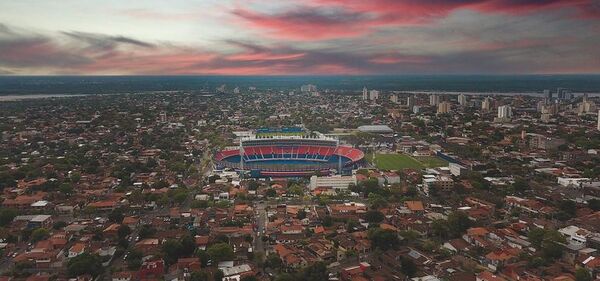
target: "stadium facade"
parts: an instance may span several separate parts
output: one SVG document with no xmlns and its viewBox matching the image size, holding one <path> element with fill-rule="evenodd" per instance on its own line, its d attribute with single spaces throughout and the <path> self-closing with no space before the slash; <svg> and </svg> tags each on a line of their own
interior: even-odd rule
<svg viewBox="0 0 600 281">
<path fill-rule="evenodd" d="M 321 135 L 275 135 L 269 134 L 265 136 L 255 135 L 241 138 L 238 146 L 219 151 L 215 156 L 215 160 L 217 169 L 233 169 L 251 177 L 305 177 L 315 175 L 350 174 L 352 170 L 361 166 L 364 158 L 364 152 L 349 146 L 340 145 L 339 140 Z"/>
</svg>

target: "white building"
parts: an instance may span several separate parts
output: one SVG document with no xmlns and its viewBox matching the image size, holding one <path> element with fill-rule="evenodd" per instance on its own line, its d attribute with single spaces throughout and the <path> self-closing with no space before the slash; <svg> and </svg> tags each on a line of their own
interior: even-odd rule
<svg viewBox="0 0 600 281">
<path fill-rule="evenodd" d="M 379 94 L 381 93 L 377 90 L 371 90 L 369 93 L 369 97 L 371 101 L 375 101 L 375 100 L 379 99 Z"/>
<path fill-rule="evenodd" d="M 362 93 L 362 99 L 364 100 L 368 100 L 369 98 L 368 91 L 366 87 L 364 87 Z"/>
<path fill-rule="evenodd" d="M 412 109 L 415 105 L 415 97 L 413 96 L 409 96 L 407 99 L 407 106 L 411 111 Z"/>
<path fill-rule="evenodd" d="M 395 94 L 394 94 L 390 96 L 390 101 L 393 103 L 398 103 L 398 96 Z"/>
<path fill-rule="evenodd" d="M 463 175 L 468 171 L 467 168 L 459 164 L 455 163 L 449 163 L 449 168 L 452 175 L 457 177 Z"/>
<path fill-rule="evenodd" d="M 458 101 L 459 105 L 464 106 L 466 106 L 467 102 L 467 96 L 461 93 L 458 97 Z"/>
<path fill-rule="evenodd" d="M 348 176 L 337 175 L 320 177 L 315 175 L 310 178 L 310 189 L 313 190 L 320 187 L 324 187 L 331 188 L 335 190 L 343 190 L 348 189 L 349 185 L 357 183 L 356 175 Z"/>
<path fill-rule="evenodd" d="M 487 97 L 482 101 L 481 108 L 484 111 L 489 111 L 491 107 L 491 98 Z"/>
<path fill-rule="evenodd" d="M 511 106 L 508 105 L 498 106 L 498 113 L 497 118 L 500 120 L 510 120 L 512 117 L 512 110 Z"/>
<path fill-rule="evenodd" d="M 300 89 L 302 93 L 303 92 L 316 92 L 317 90 L 317 86 L 312 84 L 308 84 L 306 85 L 302 85 Z"/>
<path fill-rule="evenodd" d="M 440 99 L 439 95 L 433 94 L 429 96 L 430 100 L 430 105 L 432 106 L 436 106 L 440 103 Z"/>
<path fill-rule="evenodd" d="M 581 188 L 586 187 L 591 187 L 596 188 L 600 187 L 600 181 L 595 181 L 589 178 L 576 178 L 558 177 L 557 179 L 557 183 L 562 186 L 567 187 Z"/>
<path fill-rule="evenodd" d="M 589 231 L 585 229 L 572 225 L 560 229 L 557 231 L 567 238 L 567 242 L 571 244 L 578 245 L 585 245 L 587 241 L 587 238 L 593 234 Z"/>
<path fill-rule="evenodd" d="M 420 111 L 421 110 L 420 106 L 414 106 L 412 107 L 412 111 L 414 114 L 418 114 Z"/>
</svg>

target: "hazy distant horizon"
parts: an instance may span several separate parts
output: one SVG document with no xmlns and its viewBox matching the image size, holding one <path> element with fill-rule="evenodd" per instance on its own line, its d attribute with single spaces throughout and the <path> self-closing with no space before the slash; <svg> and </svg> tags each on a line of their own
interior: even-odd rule
<svg viewBox="0 0 600 281">
<path fill-rule="evenodd" d="M 75 75 L 49 76 L 0 76 L 0 95 L 45 94 L 93 94 L 126 93 L 157 91 L 212 91 L 224 84 L 228 89 L 254 87 L 261 89 L 284 90 L 298 89 L 302 84 L 315 84 L 320 90 L 345 91 L 358 91 L 365 87 L 385 91 L 461 92 L 478 93 L 540 93 L 546 89 L 554 91 L 558 88 L 564 88 L 576 93 L 600 93 L 600 74 L 570 75 L 461 75 L 454 74 L 442 75 L 415 75 L 284 75 L 280 76 L 266 75 L 134 75 L 113 76 Z"/>
</svg>

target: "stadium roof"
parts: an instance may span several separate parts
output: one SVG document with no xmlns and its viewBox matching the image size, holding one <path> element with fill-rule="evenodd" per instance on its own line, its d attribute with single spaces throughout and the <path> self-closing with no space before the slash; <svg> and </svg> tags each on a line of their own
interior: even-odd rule
<svg viewBox="0 0 600 281">
<path fill-rule="evenodd" d="M 373 133 L 393 133 L 393 131 L 389 126 L 385 125 L 365 125 L 357 127 L 359 128 L 357 129 L 362 132 Z"/>
</svg>

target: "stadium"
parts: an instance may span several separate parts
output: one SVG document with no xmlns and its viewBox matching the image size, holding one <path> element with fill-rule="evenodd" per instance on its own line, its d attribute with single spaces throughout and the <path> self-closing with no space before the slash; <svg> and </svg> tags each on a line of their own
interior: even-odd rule
<svg viewBox="0 0 600 281">
<path fill-rule="evenodd" d="M 326 175 L 334 173 L 348 174 L 362 164 L 364 156 L 363 152 L 352 147 L 340 145 L 338 140 L 321 135 L 317 136 L 310 136 L 303 134 L 293 134 L 289 132 L 283 135 L 278 135 L 270 132 L 266 134 L 257 134 L 242 138 L 238 147 L 226 149 L 218 152 L 215 156 L 217 169 L 233 169 L 251 177 L 302 177 L 314 175 Z"/>
</svg>

